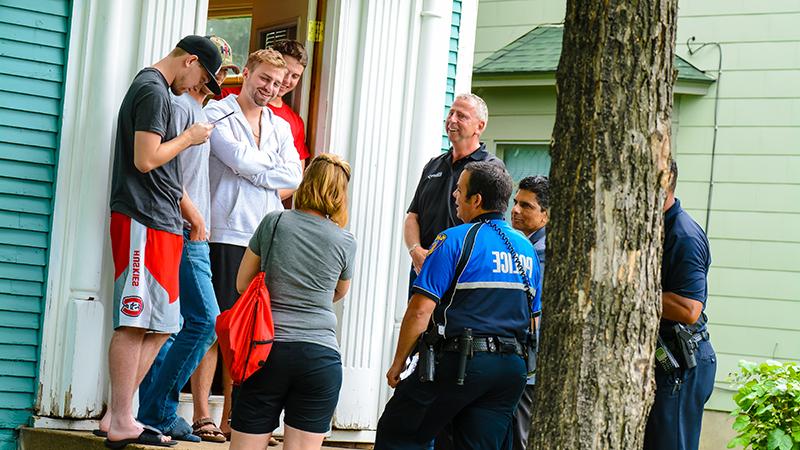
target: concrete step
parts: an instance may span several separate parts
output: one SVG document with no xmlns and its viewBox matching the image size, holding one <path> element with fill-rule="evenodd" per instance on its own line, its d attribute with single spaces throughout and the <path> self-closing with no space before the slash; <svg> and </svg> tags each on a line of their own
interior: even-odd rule
<svg viewBox="0 0 800 450">
<path fill-rule="evenodd" d="M 104 444 L 104 439 L 95 436 L 90 432 L 68 431 L 38 428 L 23 428 L 20 432 L 19 445 L 20 450 L 107 450 Z M 194 443 L 181 442 L 176 446 L 170 448 L 176 450 L 228 450 L 229 443 L 212 443 L 208 442 Z M 372 449 L 372 445 L 340 443 L 326 443 L 322 450 L 340 450 L 344 448 Z M 140 445 L 128 445 L 126 450 L 145 450 L 164 449 L 164 447 L 159 447 Z M 268 447 L 273 450 L 282 450 L 283 446 Z"/>
</svg>

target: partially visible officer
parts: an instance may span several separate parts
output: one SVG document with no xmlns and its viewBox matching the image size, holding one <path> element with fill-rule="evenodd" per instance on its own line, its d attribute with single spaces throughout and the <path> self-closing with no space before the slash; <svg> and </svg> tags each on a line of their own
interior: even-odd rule
<svg viewBox="0 0 800 450">
<path fill-rule="evenodd" d="M 671 178 L 664 207 L 664 242 L 661 274 L 662 282 L 662 317 L 659 330 L 659 347 L 656 352 L 656 397 L 646 427 L 644 448 L 651 450 L 698 450 L 704 405 L 713 391 L 716 368 L 716 358 L 706 330 L 707 318 L 704 312 L 707 295 L 707 275 L 711 260 L 708 240 L 702 229 L 681 207 L 680 202 L 674 195 L 678 173 L 677 164 L 673 161 L 671 165 Z M 666 354 L 671 354 L 679 367 L 674 368 Z"/>
<path fill-rule="evenodd" d="M 541 176 L 531 176 L 520 180 L 519 189 L 514 198 L 511 221 L 513 227 L 527 236 L 534 248 L 540 263 L 540 268 L 543 276 L 545 265 L 546 226 L 549 221 L 549 181 L 547 177 Z M 528 379 L 525 389 L 521 397 L 514 416 L 513 437 L 513 450 L 526 450 L 533 410 L 533 397 L 535 378 L 532 374 Z"/>
<path fill-rule="evenodd" d="M 526 365 L 522 356 L 533 310 L 539 312 L 541 279 L 538 260 L 531 244 L 522 234 L 512 229 L 503 219 L 512 188 L 512 181 L 505 169 L 486 161 L 468 163 L 460 176 L 454 193 L 457 215 L 465 224 L 448 229 L 437 237 L 413 286 L 413 294 L 404 317 L 393 362 L 387 373 L 388 385 L 397 388 L 378 423 L 375 449 L 428 449 L 441 428 L 452 421 L 454 446 L 459 449 L 498 449 L 511 440 L 511 418 L 525 385 Z M 423 344 L 430 344 L 435 350 L 435 374 L 432 381 L 420 380 L 428 373 L 422 349 L 419 363 L 410 376 L 401 381 L 406 359 L 424 332 Z M 535 295 L 529 302 L 525 285 L 530 285 Z M 525 272 L 519 272 L 515 263 L 517 259 Z"/>
<path fill-rule="evenodd" d="M 466 164 L 473 161 L 488 161 L 504 169 L 503 161 L 488 153 L 480 139 L 488 120 L 488 109 L 485 102 L 479 96 L 472 94 L 460 94 L 455 99 L 448 114 L 445 124 L 448 137 L 452 145 L 449 151 L 431 159 L 424 168 L 412 201 L 407 211 L 404 227 L 404 239 L 413 264 L 410 274 L 409 288 L 419 272 L 431 246 L 438 234 L 446 229 L 464 223 L 456 214 L 454 200 L 450 194 L 454 191 L 458 179 Z"/>
</svg>

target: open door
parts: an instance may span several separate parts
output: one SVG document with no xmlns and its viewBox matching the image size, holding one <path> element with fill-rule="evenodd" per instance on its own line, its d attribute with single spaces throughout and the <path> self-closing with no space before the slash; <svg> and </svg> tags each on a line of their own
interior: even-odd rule
<svg viewBox="0 0 800 450">
<path fill-rule="evenodd" d="M 318 17 L 318 12 L 324 12 L 324 0 L 293 1 L 277 0 L 260 0 L 252 4 L 252 22 L 250 39 L 250 51 L 266 47 L 281 39 L 293 39 L 303 43 L 308 53 L 309 62 L 297 87 L 285 100 L 306 122 L 306 140 L 312 157 L 316 154 L 314 128 L 316 108 L 314 82 L 319 76 L 319 54 L 321 54 L 321 32 L 323 19 Z M 322 3 L 321 9 L 318 3 Z"/>
</svg>

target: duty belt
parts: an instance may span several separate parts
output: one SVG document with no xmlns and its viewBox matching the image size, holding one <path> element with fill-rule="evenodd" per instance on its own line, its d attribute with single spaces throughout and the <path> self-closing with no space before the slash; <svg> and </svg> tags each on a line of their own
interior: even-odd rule
<svg viewBox="0 0 800 450">
<path fill-rule="evenodd" d="M 477 337 L 473 338 L 472 347 L 472 352 L 507 353 L 514 353 L 524 357 L 524 350 L 523 346 L 517 339 L 513 338 L 497 337 L 493 336 L 491 337 Z M 448 352 L 460 352 L 458 337 L 447 339 L 443 345 L 442 350 Z"/>
<path fill-rule="evenodd" d="M 707 330 L 703 330 L 705 331 L 693 333 L 692 340 L 699 343 L 701 341 L 707 341 L 711 338 Z M 676 339 L 673 333 L 669 333 L 673 335 L 662 336 L 662 339 L 666 342 L 673 344 Z"/>
</svg>

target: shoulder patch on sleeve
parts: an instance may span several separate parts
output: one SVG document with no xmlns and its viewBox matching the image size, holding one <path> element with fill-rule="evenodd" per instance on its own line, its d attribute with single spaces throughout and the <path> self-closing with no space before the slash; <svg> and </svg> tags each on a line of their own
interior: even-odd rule
<svg viewBox="0 0 800 450">
<path fill-rule="evenodd" d="M 430 247 L 427 254 L 429 255 L 433 253 L 446 239 L 447 238 L 446 234 L 442 233 L 440 233 L 435 239 L 433 243 Z"/>
</svg>

